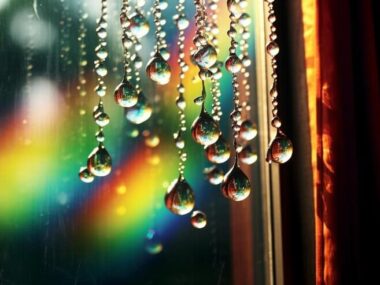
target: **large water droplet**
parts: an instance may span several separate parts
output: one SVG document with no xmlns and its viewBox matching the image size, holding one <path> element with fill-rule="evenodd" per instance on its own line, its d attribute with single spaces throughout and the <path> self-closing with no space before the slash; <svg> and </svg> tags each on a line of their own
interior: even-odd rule
<svg viewBox="0 0 380 285">
<path fill-rule="evenodd" d="M 226 175 L 222 184 L 222 192 L 225 197 L 234 201 L 241 201 L 246 199 L 249 195 L 251 191 L 251 185 L 249 179 L 239 167 L 236 163 L 234 165 Z"/>
<path fill-rule="evenodd" d="M 194 211 L 191 216 L 191 223 L 194 228 L 201 229 L 205 227 L 206 227 L 207 223 L 207 218 L 206 214 L 201 211 Z"/>
<path fill-rule="evenodd" d="M 266 160 L 270 163 L 273 162 L 282 164 L 287 162 L 288 161 L 289 161 L 292 156 L 293 152 L 293 146 L 291 140 L 280 130 L 278 130 L 276 137 L 273 139 L 268 148 Z"/>
<path fill-rule="evenodd" d="M 230 155 L 230 148 L 228 144 L 222 136 L 220 135 L 218 139 L 214 144 L 207 146 L 205 150 L 207 159 L 212 163 L 221 164 L 225 162 L 229 159 Z"/>
<path fill-rule="evenodd" d="M 203 172 L 210 183 L 214 185 L 218 185 L 222 183 L 223 181 L 224 176 L 224 172 L 216 166 L 211 166 L 213 167 L 205 168 Z"/>
<path fill-rule="evenodd" d="M 114 97 L 117 104 L 118 104 L 122 107 L 130 108 L 137 104 L 138 100 L 138 95 L 137 91 L 133 85 L 129 82 L 125 80 L 117 86 L 114 93 Z"/>
<path fill-rule="evenodd" d="M 148 253 L 153 255 L 158 254 L 163 250 L 163 246 L 156 231 L 152 229 L 150 229 L 147 233 L 145 239 L 145 248 Z"/>
<path fill-rule="evenodd" d="M 239 134 L 242 139 L 246 141 L 249 141 L 253 139 L 257 136 L 257 129 L 255 125 L 249 120 L 244 120 L 241 125 Z"/>
<path fill-rule="evenodd" d="M 196 142 L 202 145 L 206 146 L 210 145 L 214 143 L 218 140 L 220 133 L 220 131 L 219 126 L 209 114 L 202 110 L 202 111 L 198 118 L 196 118 L 192 125 L 191 132 L 192 130 L 192 136 Z"/>
<path fill-rule="evenodd" d="M 88 169 L 87 167 L 81 167 L 79 173 L 80 180 L 85 183 L 89 183 L 93 182 L 95 177 L 94 176 Z"/>
<path fill-rule="evenodd" d="M 167 84 L 170 80 L 171 74 L 171 70 L 169 65 L 158 52 L 156 54 L 148 63 L 146 69 L 147 76 L 158 84 L 163 85 Z"/>
<path fill-rule="evenodd" d="M 130 19 L 130 29 L 133 34 L 138 38 L 141 38 L 148 34 L 150 28 L 148 20 L 139 12 L 137 12 L 133 14 Z"/>
<path fill-rule="evenodd" d="M 110 155 L 106 149 L 103 144 L 100 143 L 98 147 L 95 148 L 88 158 L 87 165 L 88 169 L 93 175 L 103 177 L 103 176 L 107 176 L 111 172 L 112 168 L 112 160 Z"/>
<path fill-rule="evenodd" d="M 138 101 L 135 105 L 127 110 L 126 114 L 126 118 L 131 122 L 135 124 L 140 124 L 146 121 L 151 117 L 152 113 L 152 108 L 145 97 L 142 93 L 140 93 Z"/>
<path fill-rule="evenodd" d="M 214 65 L 216 63 L 217 59 L 217 52 L 215 48 L 210 44 L 206 44 L 198 49 L 193 55 L 193 59 L 195 63 L 199 66 L 204 69 L 208 69 Z"/>
<path fill-rule="evenodd" d="M 239 153 L 238 156 L 240 161 L 245 164 L 250 165 L 251 165 L 256 162 L 258 157 L 257 154 L 254 153 L 250 145 L 246 145 Z"/>
<path fill-rule="evenodd" d="M 176 179 L 170 186 L 165 196 L 165 204 L 168 209 L 173 213 L 179 215 L 185 215 L 189 213 L 193 210 L 195 203 L 195 199 L 193 191 L 190 186 L 185 179 Z"/>
</svg>

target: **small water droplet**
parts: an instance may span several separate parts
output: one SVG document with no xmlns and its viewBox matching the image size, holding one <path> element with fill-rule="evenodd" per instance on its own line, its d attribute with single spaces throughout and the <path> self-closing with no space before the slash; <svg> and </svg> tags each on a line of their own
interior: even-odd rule
<svg viewBox="0 0 380 285">
<path fill-rule="evenodd" d="M 244 27 L 249 27 L 251 23 L 251 19 L 249 15 L 250 14 L 244 13 L 239 17 L 239 24 L 243 26 Z"/>
<path fill-rule="evenodd" d="M 146 69 L 147 76 L 158 84 L 163 85 L 167 84 L 170 80 L 171 74 L 171 70 L 169 65 L 159 53 L 155 53 L 157 54 L 148 62 Z"/>
<path fill-rule="evenodd" d="M 272 56 L 273 57 L 277 56 L 279 54 L 280 50 L 280 49 L 277 43 L 275 42 L 270 42 L 267 46 L 267 50 L 268 54 Z"/>
<path fill-rule="evenodd" d="M 216 63 L 217 59 L 217 52 L 215 48 L 210 44 L 206 44 L 198 49 L 193 55 L 193 59 L 196 64 L 203 69 L 207 69 L 211 67 Z"/>
<path fill-rule="evenodd" d="M 104 132 L 101 130 L 97 132 L 95 136 L 98 142 L 104 142 L 105 138 Z"/>
<path fill-rule="evenodd" d="M 192 136 L 196 142 L 202 145 L 206 146 L 210 145 L 214 143 L 218 140 L 220 133 L 220 131 L 219 126 L 209 114 L 202 110 L 201 114 L 195 120 L 192 125 L 191 132 L 192 130 Z"/>
<path fill-rule="evenodd" d="M 221 164 L 227 161 L 230 157 L 230 148 L 228 144 L 222 136 L 220 135 L 218 139 L 214 144 L 207 146 L 205 150 L 207 159 L 212 163 Z"/>
<path fill-rule="evenodd" d="M 99 59 L 104 60 L 108 57 L 108 52 L 105 46 L 101 44 L 97 46 L 95 50 L 96 54 Z"/>
<path fill-rule="evenodd" d="M 160 143 L 160 139 L 158 135 L 154 134 L 152 134 L 148 135 L 145 139 L 145 145 L 152 148 L 157 147 Z"/>
<path fill-rule="evenodd" d="M 110 118 L 108 114 L 104 112 L 102 112 L 98 113 L 95 117 L 95 121 L 98 126 L 103 127 L 107 126 L 109 124 L 110 120 Z"/>
<path fill-rule="evenodd" d="M 204 99 L 203 96 L 198 96 L 200 97 L 196 97 L 194 100 L 194 103 L 199 106 L 203 104 L 204 103 Z"/>
<path fill-rule="evenodd" d="M 103 144 L 100 143 L 98 147 L 95 148 L 88 158 L 87 165 L 88 169 L 93 175 L 101 177 L 106 176 L 111 173 L 112 167 L 112 160 L 110 155 L 106 149 Z"/>
<path fill-rule="evenodd" d="M 240 127 L 240 133 L 239 131 L 240 138 L 246 141 L 249 141 L 253 139 L 257 136 L 257 128 L 250 120 L 247 120 L 243 121 Z"/>
<path fill-rule="evenodd" d="M 256 162 L 258 158 L 257 154 L 254 153 L 250 145 L 247 145 L 239 152 L 238 157 L 241 162 L 247 165 L 251 165 Z"/>
<path fill-rule="evenodd" d="M 189 21 L 185 16 L 180 16 L 176 21 L 177 28 L 180 30 L 184 30 L 188 28 L 190 22 Z"/>
<path fill-rule="evenodd" d="M 182 132 L 178 131 L 180 132 L 174 134 L 174 138 L 176 146 L 179 149 L 183 149 L 185 146 L 185 142 L 182 135 Z"/>
<path fill-rule="evenodd" d="M 163 246 L 156 231 L 152 229 L 150 229 L 147 233 L 145 239 L 145 248 L 148 253 L 154 255 L 158 254 L 163 251 Z"/>
<path fill-rule="evenodd" d="M 137 91 L 133 85 L 128 81 L 125 80 L 117 86 L 114 93 L 114 98 L 117 104 L 118 104 L 122 107 L 130 108 L 137 104 L 138 100 L 138 95 Z"/>
<path fill-rule="evenodd" d="M 167 192 L 165 196 L 165 204 L 167 208 L 173 213 L 177 215 L 185 215 L 189 213 L 193 210 L 195 203 L 195 199 L 193 191 L 190 186 L 185 179 L 175 179 L 169 187 Z"/>
<path fill-rule="evenodd" d="M 242 14 L 243 10 L 239 2 L 239 0 L 228 0 L 227 3 L 228 10 L 236 16 L 240 16 Z"/>
<path fill-rule="evenodd" d="M 131 122 L 135 124 L 141 124 L 146 121 L 151 117 L 152 113 L 152 108 L 150 104 L 147 101 L 146 97 L 141 93 L 140 93 L 138 97 L 139 97 L 137 104 L 127 110 L 126 114 L 126 118 Z"/>
<path fill-rule="evenodd" d="M 98 76 L 103 77 L 105 77 L 108 73 L 108 71 L 106 67 L 103 62 L 98 62 L 95 67 L 95 70 Z"/>
<path fill-rule="evenodd" d="M 134 36 L 138 37 L 136 38 L 141 38 L 148 34 L 150 28 L 148 20 L 139 12 L 135 12 L 130 18 L 130 27 L 129 27 Z"/>
<path fill-rule="evenodd" d="M 206 227 L 207 223 L 207 217 L 205 213 L 201 211 L 193 211 L 191 217 L 191 223 L 194 228 L 201 229 L 205 227 Z"/>
<path fill-rule="evenodd" d="M 210 183 L 214 185 L 218 185 L 222 183 L 224 178 L 224 173 L 222 170 L 215 166 L 211 166 L 213 167 L 205 168 L 203 172 Z"/>
<path fill-rule="evenodd" d="M 281 164 L 285 163 L 291 159 L 293 152 L 293 146 L 291 140 L 280 130 L 278 130 L 276 136 L 272 141 L 269 146 L 267 151 L 267 155 L 266 159 L 269 163 L 273 162 Z"/>
<path fill-rule="evenodd" d="M 176 104 L 179 109 L 184 110 L 185 110 L 186 106 L 186 102 L 182 94 L 178 96 L 176 100 Z"/>
<path fill-rule="evenodd" d="M 94 176 L 88 169 L 87 167 L 81 167 L 79 173 L 80 180 L 85 183 L 89 183 L 93 182 L 95 177 Z"/>
<path fill-rule="evenodd" d="M 164 60 L 167 61 L 170 59 L 170 53 L 167 48 L 160 48 L 159 52 Z"/>
<path fill-rule="evenodd" d="M 251 191 L 251 185 L 249 179 L 239 167 L 236 163 L 234 165 L 225 176 L 222 185 L 222 192 L 225 197 L 234 201 L 242 201 L 246 199 L 249 195 Z"/>
</svg>

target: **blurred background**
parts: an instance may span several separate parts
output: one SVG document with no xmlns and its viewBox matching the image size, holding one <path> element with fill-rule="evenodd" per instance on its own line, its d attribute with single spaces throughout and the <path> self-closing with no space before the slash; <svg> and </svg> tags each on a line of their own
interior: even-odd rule
<svg viewBox="0 0 380 285">
<path fill-rule="evenodd" d="M 263 284 L 266 277 L 260 172 L 257 166 L 245 169 L 251 174 L 254 191 L 248 200 L 233 206 L 221 194 L 218 186 L 211 185 L 204 177 L 203 168 L 211 166 L 205 159 L 204 151 L 187 136 L 188 161 L 185 175 L 196 194 L 196 209 L 204 211 L 208 218 L 207 228 L 199 230 L 192 227 L 189 216 L 179 217 L 172 214 L 164 207 L 163 198 L 168 186 L 177 176 L 177 153 L 172 137 L 177 128 L 177 112 L 175 104 L 178 68 L 173 67 L 173 81 L 168 85 L 157 88 L 143 76 L 144 93 L 153 106 L 154 112 L 150 120 L 138 126 L 126 121 L 124 111 L 113 101 L 113 89 L 121 82 L 123 74 L 123 62 L 119 16 L 122 1 L 109 1 L 108 74 L 106 81 L 108 94 L 105 98 L 105 107 L 112 121 L 105 130 L 106 146 L 113 159 L 113 170 L 110 176 L 85 185 L 78 178 L 79 167 L 85 166 L 88 155 L 96 145 L 95 135 L 96 127 L 92 118 L 92 110 L 97 101 L 94 89 L 96 82 L 93 65 L 96 45 L 96 18 L 100 16 L 100 1 L 52 0 L 0 0 L 0 193 L 0 284 L 182 284 L 233 284 L 234 277 L 249 281 L 243 284 Z M 200 95 L 201 83 L 193 79 L 198 70 L 191 64 L 185 80 L 187 104 L 187 122 L 188 128 L 200 110 L 192 101 Z M 221 81 L 223 118 L 221 122 L 224 135 L 229 138 L 229 114 L 232 108 L 231 76 L 224 71 Z M 176 67 L 177 33 L 172 17 L 175 13 L 175 4 L 170 2 L 163 14 L 168 23 L 164 26 L 171 55 L 170 64 Z M 228 52 L 229 40 L 226 35 L 228 13 L 225 1 L 220 1 L 218 17 L 220 32 L 220 60 L 224 60 Z M 255 1 L 249 0 L 248 12 L 252 17 L 249 54 L 254 63 L 256 58 L 254 28 L 263 24 L 254 17 Z M 142 57 L 145 65 L 154 45 L 153 21 L 149 16 L 151 24 L 149 36 L 143 39 Z M 252 88 L 252 119 L 257 122 L 255 85 L 257 77 L 252 66 L 250 80 Z M 186 61 L 190 62 L 188 56 L 194 29 L 193 21 L 186 34 Z M 186 14 L 191 19 L 194 14 L 193 1 L 187 1 Z M 147 141 L 153 135 L 159 136 L 161 142 L 153 148 Z M 253 146 L 257 153 L 261 149 L 256 141 Z M 147 1 L 145 12 L 152 6 L 152 1 Z M 221 169 L 228 170 L 228 162 Z M 77 40 L 84 30 L 85 36 Z"/>
</svg>

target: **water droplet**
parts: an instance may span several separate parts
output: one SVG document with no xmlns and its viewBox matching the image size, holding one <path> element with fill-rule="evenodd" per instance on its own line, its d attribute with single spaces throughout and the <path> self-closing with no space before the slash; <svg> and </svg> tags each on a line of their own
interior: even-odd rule
<svg viewBox="0 0 380 285">
<path fill-rule="evenodd" d="M 280 50 L 280 49 L 277 43 L 275 42 L 270 42 L 267 46 L 267 50 L 268 54 L 272 56 L 273 57 L 277 56 L 279 54 Z"/>
<path fill-rule="evenodd" d="M 150 229 L 147 233 L 145 239 L 145 248 L 148 253 L 153 255 L 158 254 L 163 250 L 163 246 L 156 231 L 152 229 Z"/>
<path fill-rule="evenodd" d="M 227 161 L 230 157 L 230 148 L 228 144 L 222 136 L 220 135 L 218 139 L 214 144 L 207 146 L 205 150 L 207 159 L 212 163 L 221 164 Z"/>
<path fill-rule="evenodd" d="M 242 201 L 246 199 L 249 195 L 251 191 L 251 185 L 249 179 L 239 167 L 236 163 L 225 176 L 222 185 L 222 192 L 225 197 L 234 201 Z"/>
<path fill-rule="evenodd" d="M 148 34 L 150 28 L 148 20 L 139 12 L 137 12 L 133 14 L 130 19 L 130 29 L 133 34 L 138 38 L 141 38 Z"/>
<path fill-rule="evenodd" d="M 101 44 L 102 45 L 98 45 L 95 50 L 96 54 L 99 59 L 104 60 L 108 57 L 108 52 L 105 46 Z"/>
<path fill-rule="evenodd" d="M 191 132 L 192 130 L 192 135 L 195 141 L 200 144 L 206 146 L 210 145 L 214 143 L 218 140 L 220 134 L 220 130 L 218 125 L 214 120 L 209 114 L 202 110 L 202 111 L 198 118 L 196 118 L 192 125 Z"/>
<path fill-rule="evenodd" d="M 205 168 L 203 172 L 210 183 L 214 185 L 218 185 L 222 183 L 223 181 L 224 176 L 224 172 L 222 170 L 215 166 L 211 166 L 213 167 Z"/>
<path fill-rule="evenodd" d="M 179 215 L 185 215 L 189 213 L 193 210 L 195 203 L 195 199 L 193 191 L 190 186 L 185 179 L 175 179 L 169 187 L 167 192 L 165 196 L 165 204 L 168 209 L 173 213 Z"/>
<path fill-rule="evenodd" d="M 89 170 L 93 175 L 101 177 L 106 176 L 111 173 L 112 167 L 112 160 L 110 155 L 106 149 L 103 144 L 100 143 L 99 146 L 94 149 L 92 153 L 88 156 L 87 166 Z"/>
<path fill-rule="evenodd" d="M 176 104 L 179 109 L 184 110 L 185 110 L 186 106 L 186 102 L 182 94 L 178 96 L 176 100 Z"/>
<path fill-rule="evenodd" d="M 152 108 L 145 97 L 142 93 L 140 93 L 138 101 L 135 105 L 127 110 L 126 114 L 126 118 L 131 122 L 135 124 L 140 124 L 146 121 L 151 117 L 152 113 Z"/>
<path fill-rule="evenodd" d="M 277 133 L 276 137 L 273 139 L 268 148 L 266 161 L 267 160 L 269 163 L 273 162 L 282 164 L 287 162 L 288 161 L 289 161 L 292 156 L 293 152 L 293 146 L 291 140 L 280 130 L 278 130 Z"/>
<path fill-rule="evenodd" d="M 108 114 L 104 112 L 102 112 L 98 113 L 95 117 L 95 121 L 98 126 L 103 127 L 107 126 L 109 124 L 110 120 L 110 118 Z"/>
<path fill-rule="evenodd" d="M 245 164 L 247 165 L 251 165 L 256 162 L 258 158 L 257 154 L 254 153 L 250 145 L 246 145 L 239 153 L 238 156 L 240 161 Z"/>
<path fill-rule="evenodd" d="M 101 130 L 97 132 L 95 136 L 98 142 L 104 142 L 105 138 L 104 132 Z"/>
<path fill-rule="evenodd" d="M 171 70 L 169 65 L 158 52 L 156 54 L 148 63 L 146 68 L 146 72 L 149 78 L 154 81 L 159 85 L 163 85 L 167 84 L 170 80 L 171 74 Z"/>
<path fill-rule="evenodd" d="M 135 138 L 139 136 L 139 130 L 136 128 L 132 128 L 128 130 L 127 131 L 126 133 L 128 137 Z"/>
<path fill-rule="evenodd" d="M 137 91 L 133 85 L 128 81 L 125 80 L 117 86 L 114 93 L 114 98 L 117 104 L 118 104 L 122 107 L 130 108 L 137 104 L 138 100 L 138 95 Z"/>
<path fill-rule="evenodd" d="M 108 71 L 106 67 L 103 62 L 98 62 L 95 67 L 95 70 L 98 76 L 103 77 L 105 77 L 108 73 Z"/>
<path fill-rule="evenodd" d="M 228 0 L 227 3 L 228 10 L 236 16 L 240 16 L 242 14 L 243 10 L 240 4 L 239 5 L 239 0 Z"/>
<path fill-rule="evenodd" d="M 205 227 L 206 227 L 207 223 L 207 218 L 206 214 L 201 211 L 193 211 L 192 215 L 191 216 L 191 223 L 194 228 L 201 229 Z"/>
<path fill-rule="evenodd" d="M 161 11 L 162 9 L 162 11 L 167 9 L 168 7 L 168 2 L 163 0 L 160 0 L 159 3 L 159 7 Z"/>
<path fill-rule="evenodd" d="M 93 182 L 95 177 L 94 176 L 88 169 L 87 167 L 81 167 L 79 173 L 80 180 L 85 183 L 89 183 Z"/>
<path fill-rule="evenodd" d="M 249 15 L 250 14 L 244 13 L 239 17 L 239 24 L 243 26 L 244 27 L 249 27 L 249 26 L 251 23 L 251 19 Z"/>
<path fill-rule="evenodd" d="M 240 132 L 239 134 L 241 139 L 246 140 L 244 141 L 249 141 L 253 139 L 257 136 L 257 129 L 255 125 L 249 120 L 244 120 L 246 121 L 243 121 L 240 128 Z"/>
<path fill-rule="evenodd" d="M 179 149 L 183 149 L 185 146 L 185 142 L 182 135 L 182 132 L 178 131 L 180 132 L 174 134 L 174 138 L 176 146 Z"/>
<path fill-rule="evenodd" d="M 215 48 L 210 44 L 206 44 L 198 49 L 193 55 L 193 59 L 196 64 L 203 69 L 207 69 L 211 67 L 216 63 L 217 59 L 217 52 Z"/>
<path fill-rule="evenodd" d="M 177 19 L 176 24 L 178 29 L 180 30 L 184 30 L 188 28 L 190 22 L 189 21 L 186 17 L 182 16 L 181 16 Z"/>
<path fill-rule="evenodd" d="M 242 62 L 239 57 L 235 54 L 233 54 L 226 60 L 225 65 L 226 69 L 230 72 L 233 73 L 237 73 L 241 70 L 242 66 Z"/>
<path fill-rule="evenodd" d="M 160 48 L 159 52 L 164 60 L 167 61 L 168 61 L 170 57 L 170 53 L 167 48 Z"/>
</svg>

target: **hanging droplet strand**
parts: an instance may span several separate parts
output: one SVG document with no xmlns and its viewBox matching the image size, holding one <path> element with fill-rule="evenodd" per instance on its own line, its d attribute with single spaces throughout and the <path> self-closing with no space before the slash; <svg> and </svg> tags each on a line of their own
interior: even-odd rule
<svg viewBox="0 0 380 285">
<path fill-rule="evenodd" d="M 205 84 L 205 80 L 209 70 L 217 61 L 217 53 L 214 47 L 209 43 L 206 32 L 206 14 L 204 0 L 195 0 L 196 13 L 195 17 L 197 29 L 193 42 L 195 46 L 195 50 L 192 54 L 193 61 L 197 64 L 200 70 L 199 74 L 202 84 L 202 95 L 194 100 L 195 104 L 201 105 L 201 111 L 199 116 L 195 120 L 192 125 L 192 135 L 195 141 L 203 146 L 207 146 L 213 144 L 218 140 L 220 133 L 219 124 L 206 112 L 205 103 L 207 95 Z"/>
<path fill-rule="evenodd" d="M 169 58 L 169 53 L 167 50 L 167 45 L 165 39 L 165 33 L 162 28 L 162 24 L 166 20 L 161 19 L 162 15 L 160 0 L 154 0 L 153 12 L 156 31 L 155 32 L 156 40 L 155 51 L 152 57 L 149 61 L 146 67 L 146 71 L 148 78 L 149 78 L 159 85 L 165 85 L 170 82 L 171 74 L 171 69 L 167 61 Z"/>
<path fill-rule="evenodd" d="M 234 108 L 230 116 L 232 121 L 233 135 L 233 144 L 235 151 L 235 161 L 232 167 L 225 176 L 222 185 L 222 193 L 227 198 L 234 201 L 241 201 L 246 199 L 249 195 L 251 191 L 251 184 L 249 179 L 241 169 L 239 165 L 238 150 L 240 148 L 237 141 L 239 136 L 241 121 L 241 112 L 242 108 L 240 105 L 239 95 L 240 97 L 238 78 L 238 72 L 240 72 L 242 64 L 240 59 L 236 53 L 237 51 L 236 31 L 237 21 L 237 17 L 240 13 L 241 9 L 235 9 L 239 4 L 238 0 L 233 1 L 228 1 L 228 6 L 230 13 L 230 27 L 228 34 L 231 40 L 231 45 L 229 50 L 230 54 L 225 64 L 227 69 L 232 75 L 233 98 Z"/>
<path fill-rule="evenodd" d="M 186 63 L 184 59 L 184 51 L 185 31 L 188 26 L 184 24 L 186 17 L 184 11 L 184 4 L 185 0 L 179 0 L 178 4 L 176 7 L 177 13 L 174 19 L 179 32 L 178 39 L 178 63 L 180 68 L 179 83 L 177 87 L 178 95 L 176 101 L 176 105 L 178 109 L 179 121 L 179 129 L 174 135 L 175 145 L 178 150 L 179 160 L 179 167 L 178 165 L 179 176 L 169 188 L 165 196 L 166 207 L 174 214 L 183 215 L 187 214 L 192 211 L 195 203 L 193 190 L 187 182 L 184 176 L 185 165 L 187 157 L 185 150 L 184 132 L 186 131 L 186 120 L 185 113 L 186 103 L 184 93 L 185 95 L 185 88 L 183 82 L 187 68 L 186 67 Z"/>
<path fill-rule="evenodd" d="M 95 49 L 95 53 L 97 58 L 95 61 L 95 71 L 97 75 L 98 84 L 95 91 L 99 97 L 99 104 L 94 108 L 93 115 L 95 121 L 98 126 L 98 130 L 95 135 L 98 142 L 98 145 L 89 156 L 87 162 L 87 171 L 92 175 L 102 177 L 110 174 L 112 167 L 112 159 L 104 144 L 105 137 L 104 136 L 103 128 L 109 124 L 110 119 L 107 113 L 105 113 L 103 99 L 102 99 L 106 94 L 106 87 L 104 81 L 104 77 L 107 75 L 108 71 L 105 64 L 105 61 L 108 56 L 107 45 L 107 27 L 108 25 L 107 20 L 108 16 L 107 9 L 107 0 L 101 0 L 101 15 L 97 22 L 97 26 L 96 30 L 98 37 L 98 45 Z M 86 169 L 82 169 L 79 175 L 81 179 L 87 175 Z M 85 178 L 89 181 L 92 179 Z"/>
<path fill-rule="evenodd" d="M 277 38 L 276 29 L 275 25 L 276 19 L 274 8 L 274 4 L 275 0 L 265 0 L 268 4 L 268 20 L 270 27 L 269 43 L 268 43 L 266 48 L 267 52 L 271 59 L 272 73 L 271 75 L 273 80 L 273 83 L 269 93 L 271 97 L 272 101 L 272 116 L 271 123 L 272 127 L 276 129 L 276 134 L 275 138 L 271 141 L 268 147 L 266 159 L 269 163 L 275 162 L 281 164 L 285 163 L 291 159 L 293 152 L 293 146 L 291 141 L 285 134 L 281 129 L 282 123 L 279 117 L 278 112 L 278 95 L 277 82 L 278 78 L 277 69 L 277 57 L 280 51 L 279 45 L 276 40 Z"/>
</svg>

